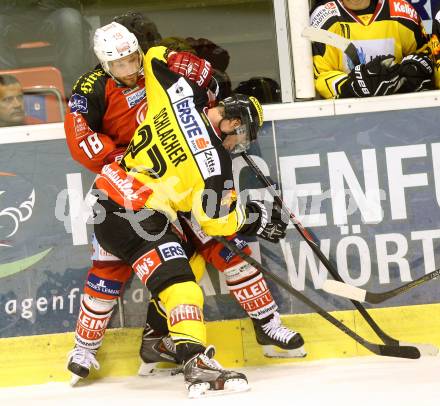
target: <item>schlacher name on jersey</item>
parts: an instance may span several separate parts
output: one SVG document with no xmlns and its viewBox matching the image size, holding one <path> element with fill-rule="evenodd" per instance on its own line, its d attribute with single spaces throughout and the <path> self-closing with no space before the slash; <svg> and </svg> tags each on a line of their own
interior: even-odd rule
<svg viewBox="0 0 440 406">
<path fill-rule="evenodd" d="M 167 110 L 164 107 L 154 118 L 154 124 L 157 135 L 169 159 L 173 164 L 176 167 L 182 162 L 186 160 L 187 156 L 177 136 L 172 128 Z"/>
<path fill-rule="evenodd" d="M 311 25 L 317 28 L 321 28 L 324 24 L 329 18 L 337 16 L 341 16 L 337 4 L 334 2 L 329 2 L 324 5 L 317 7 L 312 14 L 310 18 L 311 20 Z"/>
</svg>

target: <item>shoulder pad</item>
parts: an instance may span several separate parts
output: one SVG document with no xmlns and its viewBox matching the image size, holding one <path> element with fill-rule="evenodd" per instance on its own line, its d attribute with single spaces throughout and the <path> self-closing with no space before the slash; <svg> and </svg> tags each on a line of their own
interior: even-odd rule
<svg viewBox="0 0 440 406">
<path fill-rule="evenodd" d="M 341 16 L 337 3 L 335 1 L 331 1 L 317 7 L 312 13 L 310 19 L 311 25 L 317 28 L 322 28 L 325 24 L 327 29 L 331 24 L 331 20 Z"/>
<path fill-rule="evenodd" d="M 103 69 L 99 68 L 92 71 L 90 71 L 80 77 L 74 85 L 73 90 L 74 93 L 81 93 L 85 95 L 92 93 L 95 89 L 97 82 L 105 82 L 109 77 L 104 71 Z"/>
<path fill-rule="evenodd" d="M 390 13 L 390 17 L 398 19 L 401 18 L 413 21 L 414 23 L 419 24 L 420 19 L 419 15 L 413 6 L 404 0 L 389 0 Z"/>
</svg>

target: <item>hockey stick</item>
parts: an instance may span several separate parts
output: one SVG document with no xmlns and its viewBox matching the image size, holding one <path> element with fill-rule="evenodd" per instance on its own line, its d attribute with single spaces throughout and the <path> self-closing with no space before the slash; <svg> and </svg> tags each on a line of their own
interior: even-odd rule
<svg viewBox="0 0 440 406">
<path fill-rule="evenodd" d="M 264 275 L 272 280 L 298 299 L 315 311 L 321 316 L 344 333 L 376 355 L 414 359 L 418 359 L 422 355 L 422 351 L 418 347 L 410 345 L 405 345 L 401 346 L 377 344 L 369 342 L 326 311 L 321 307 L 294 288 L 288 283 L 267 269 L 253 258 L 246 254 L 234 244 L 223 237 L 214 237 L 230 250 L 257 269 Z"/>
<path fill-rule="evenodd" d="M 348 56 L 355 66 L 360 64 L 359 54 L 355 45 L 348 39 L 329 31 L 311 26 L 307 26 L 302 32 L 302 36 L 310 40 L 310 41 L 323 43 L 332 46 L 341 50 Z"/>
<path fill-rule="evenodd" d="M 321 288 L 326 292 L 361 302 L 366 302 L 374 304 L 382 303 L 383 302 L 402 293 L 406 292 L 426 282 L 438 278 L 440 275 L 440 268 L 415 280 L 394 289 L 385 292 L 379 293 L 370 292 L 366 290 L 341 282 L 333 280 L 326 280 Z"/>
<path fill-rule="evenodd" d="M 251 168 L 257 177 L 267 188 L 273 197 L 275 201 L 289 217 L 289 219 L 294 226 L 310 247 L 315 254 L 327 269 L 334 279 L 340 282 L 344 282 L 336 269 L 324 255 L 310 234 L 302 225 L 280 197 L 277 192 L 269 181 L 259 168 L 247 154 L 244 152 L 240 154 L 246 162 Z M 404 344 L 388 335 L 381 329 L 362 305 L 362 304 L 354 300 L 350 300 L 373 330 L 385 344 L 397 346 Z M 434 355 L 438 353 L 438 348 L 429 344 L 412 344 L 419 347 L 424 355 Z"/>
</svg>

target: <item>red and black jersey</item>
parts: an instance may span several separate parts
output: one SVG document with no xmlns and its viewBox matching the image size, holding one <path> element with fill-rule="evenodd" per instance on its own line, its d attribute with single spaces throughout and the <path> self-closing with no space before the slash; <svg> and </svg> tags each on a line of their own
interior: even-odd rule
<svg viewBox="0 0 440 406">
<path fill-rule="evenodd" d="M 73 88 L 72 95 L 69 102 L 69 111 L 66 115 L 64 124 L 67 143 L 73 158 L 85 167 L 94 172 L 99 173 L 102 167 L 106 162 L 106 156 L 119 147 L 127 147 L 137 127 L 144 119 L 147 104 L 145 94 L 145 81 L 143 75 L 139 78 L 136 86 L 132 88 L 121 85 L 99 68 L 85 74 L 77 81 Z"/>
</svg>

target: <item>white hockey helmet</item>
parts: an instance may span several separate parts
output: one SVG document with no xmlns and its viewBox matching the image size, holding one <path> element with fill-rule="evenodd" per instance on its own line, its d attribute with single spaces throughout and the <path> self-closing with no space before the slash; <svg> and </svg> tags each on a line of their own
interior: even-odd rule
<svg viewBox="0 0 440 406">
<path fill-rule="evenodd" d="M 129 74 L 142 71 L 142 60 L 143 54 L 135 35 L 122 25 L 113 21 L 111 23 L 97 29 L 94 35 L 94 51 L 96 56 L 100 62 L 105 72 L 116 79 L 118 75 L 111 71 L 111 62 L 113 62 L 126 57 L 136 52 L 139 54 L 138 68 Z"/>
</svg>

